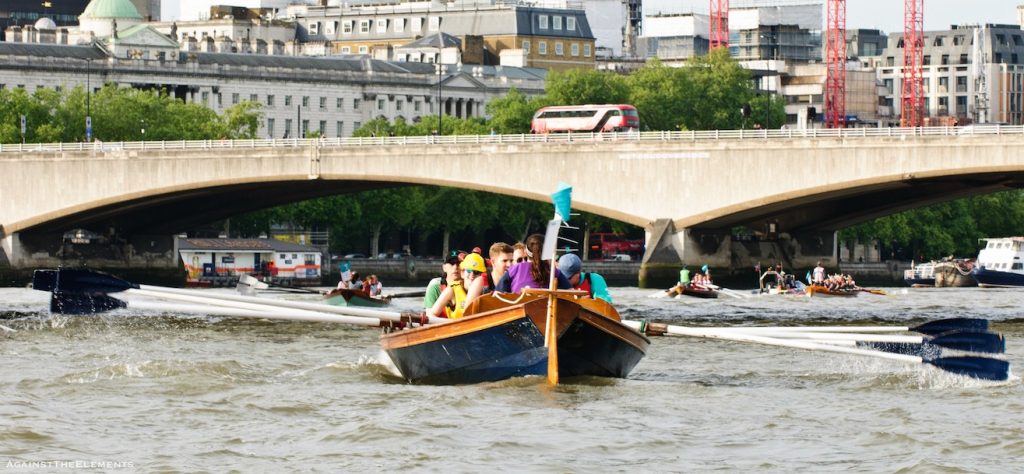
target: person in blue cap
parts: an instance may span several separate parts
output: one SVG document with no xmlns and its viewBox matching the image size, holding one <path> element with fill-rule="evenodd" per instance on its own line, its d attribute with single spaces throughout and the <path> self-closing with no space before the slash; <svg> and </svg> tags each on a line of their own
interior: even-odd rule
<svg viewBox="0 0 1024 474">
<path fill-rule="evenodd" d="M 591 272 L 582 272 L 581 269 L 582 262 L 578 256 L 574 254 L 569 253 L 562 256 L 558 261 L 558 269 L 569 281 L 573 285 L 574 289 L 587 291 L 593 299 L 602 299 L 609 303 L 612 303 L 612 298 L 608 291 L 606 281 L 601 275 Z"/>
</svg>

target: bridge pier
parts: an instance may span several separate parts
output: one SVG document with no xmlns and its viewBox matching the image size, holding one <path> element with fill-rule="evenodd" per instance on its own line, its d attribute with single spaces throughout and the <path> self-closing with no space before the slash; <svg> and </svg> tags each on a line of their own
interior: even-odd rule
<svg viewBox="0 0 1024 474">
<path fill-rule="evenodd" d="M 715 281 L 728 287 L 734 280 L 737 287 L 751 287 L 755 281 L 753 270 L 759 263 L 763 268 L 780 262 L 786 271 L 802 279 L 806 271 L 811 269 L 820 261 L 827 268 L 839 268 L 836 231 L 809 231 L 789 233 L 766 232 L 747 239 L 734 239 L 730 229 L 706 229 L 692 228 L 676 229 L 671 219 L 658 219 L 646 231 L 647 246 L 640 268 L 638 285 L 643 288 L 672 286 L 678 281 L 679 271 L 685 265 L 694 271 L 707 264 Z"/>
</svg>

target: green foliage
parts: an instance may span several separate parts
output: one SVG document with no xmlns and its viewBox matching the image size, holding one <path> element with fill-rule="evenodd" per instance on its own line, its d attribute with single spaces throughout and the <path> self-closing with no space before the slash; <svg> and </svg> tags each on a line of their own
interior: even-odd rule
<svg viewBox="0 0 1024 474">
<path fill-rule="evenodd" d="M 547 95 L 553 103 L 564 105 L 604 104 L 614 104 L 625 103 L 629 97 L 629 90 L 624 77 L 614 73 L 592 70 L 574 69 L 561 72 L 549 72 L 546 81 L 546 87 Z"/>
<path fill-rule="evenodd" d="M 934 259 L 950 255 L 965 257 L 976 256 L 978 249 L 978 239 L 985 237 L 1001 237 L 1021 234 L 1024 230 L 1024 191 L 1010 191 L 947 202 L 884 217 L 840 231 L 840 238 L 849 241 L 855 240 L 866 242 L 876 238 L 888 251 L 883 254 L 883 258 L 922 259 Z"/>
<path fill-rule="evenodd" d="M 628 102 L 636 107 L 640 117 L 641 129 L 646 130 L 679 130 L 683 122 L 683 118 L 692 107 L 693 98 L 686 93 L 692 87 L 687 69 L 667 67 L 657 60 L 652 60 L 645 66 L 627 78 L 630 94 Z"/>
<path fill-rule="evenodd" d="M 118 87 L 110 83 L 89 96 L 82 86 L 63 91 L 40 89 L 30 95 L 22 88 L 0 90 L 0 143 L 16 143 L 21 141 L 20 116 L 26 115 L 26 142 L 71 142 L 84 140 L 87 105 L 93 121 L 93 137 L 99 141 L 182 140 L 237 138 L 255 138 L 263 116 L 259 104 L 246 101 L 232 107 L 222 116 L 205 106 L 197 103 L 185 103 L 159 91 Z"/>
<path fill-rule="evenodd" d="M 749 104 L 753 96 L 753 85 L 751 73 L 731 58 L 725 48 L 719 48 L 712 51 L 708 56 L 694 58 L 688 65 L 691 87 L 687 94 L 691 99 L 688 103 L 689 111 L 681 118 L 684 128 L 692 130 L 739 129 L 743 125 L 740 111 L 743 105 Z"/>
</svg>

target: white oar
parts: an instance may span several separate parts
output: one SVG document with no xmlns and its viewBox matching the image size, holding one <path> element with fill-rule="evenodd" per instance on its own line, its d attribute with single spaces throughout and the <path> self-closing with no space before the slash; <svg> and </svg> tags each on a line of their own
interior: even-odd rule
<svg viewBox="0 0 1024 474">
<path fill-rule="evenodd" d="M 206 316 L 217 316 L 238 317 L 258 319 L 272 319 L 294 321 L 340 323 L 367 326 L 387 326 L 388 324 L 378 319 L 359 317 L 355 317 L 280 308 L 269 308 L 265 310 L 244 309 L 240 308 L 203 305 L 186 305 L 134 300 L 124 301 L 129 309 L 178 313 L 193 313 Z"/>
<path fill-rule="evenodd" d="M 816 332 L 810 331 L 806 332 L 794 331 L 771 331 L 759 330 L 769 328 L 755 328 L 737 327 L 735 328 L 713 328 L 718 331 L 750 334 L 783 339 L 802 339 L 848 341 L 888 342 L 909 343 L 920 343 L 927 340 L 925 336 L 903 335 L 854 333 L 840 332 Z"/>
</svg>

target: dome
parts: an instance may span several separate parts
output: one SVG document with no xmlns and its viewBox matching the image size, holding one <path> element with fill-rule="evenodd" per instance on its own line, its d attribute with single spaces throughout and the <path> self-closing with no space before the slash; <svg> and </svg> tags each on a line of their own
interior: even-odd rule
<svg viewBox="0 0 1024 474">
<path fill-rule="evenodd" d="M 57 29 L 57 25 L 55 23 L 52 19 L 46 17 L 42 17 L 37 20 L 34 25 L 34 28 L 38 30 L 53 30 Z"/>
<path fill-rule="evenodd" d="M 130 0 L 92 0 L 86 7 L 80 18 L 95 18 L 136 19 L 141 20 L 143 19 L 136 8 Z"/>
</svg>

